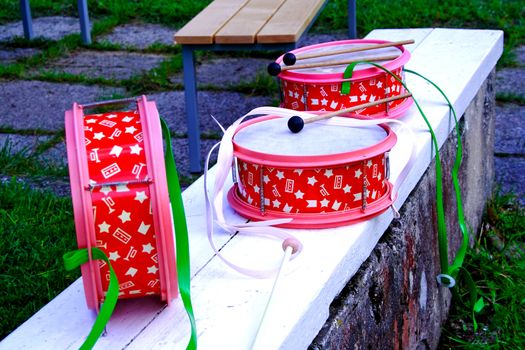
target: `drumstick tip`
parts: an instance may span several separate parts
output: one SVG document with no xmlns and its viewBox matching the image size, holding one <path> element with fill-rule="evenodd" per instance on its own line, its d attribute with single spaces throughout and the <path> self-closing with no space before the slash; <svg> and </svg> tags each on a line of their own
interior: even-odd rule
<svg viewBox="0 0 525 350">
<path fill-rule="evenodd" d="M 293 53 L 289 52 L 283 56 L 283 60 L 284 64 L 288 66 L 293 65 L 296 63 L 296 57 Z"/>
<path fill-rule="evenodd" d="M 277 62 L 273 62 L 269 64 L 267 68 L 268 73 L 272 76 L 277 76 L 281 71 L 281 67 Z"/>
<path fill-rule="evenodd" d="M 292 248 L 292 254 L 295 254 L 301 251 L 302 250 L 302 246 L 301 242 L 296 239 L 292 237 L 289 237 L 284 240 L 282 244 L 282 247 L 285 252 L 288 247 Z"/>
<path fill-rule="evenodd" d="M 287 125 L 288 125 L 289 130 L 294 133 L 298 133 L 299 132 L 303 129 L 304 125 L 304 121 L 301 117 L 297 116 L 292 116 L 288 121 Z"/>
</svg>

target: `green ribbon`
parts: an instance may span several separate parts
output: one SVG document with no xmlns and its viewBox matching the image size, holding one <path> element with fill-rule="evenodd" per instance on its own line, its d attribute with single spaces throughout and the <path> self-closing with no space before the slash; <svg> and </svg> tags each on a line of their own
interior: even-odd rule
<svg viewBox="0 0 525 350">
<path fill-rule="evenodd" d="M 343 79 L 351 79 L 356 65 L 360 63 L 364 63 L 366 61 L 357 61 L 359 62 L 354 62 L 348 65 L 343 74 Z M 341 89 L 340 93 L 343 95 L 348 95 L 350 92 L 351 86 L 351 82 L 348 80 L 342 82 Z"/>
<path fill-rule="evenodd" d="M 404 71 L 415 75 L 423 79 L 436 88 L 446 101 L 454 117 L 458 143 L 455 161 L 452 171 L 452 178 L 456 202 L 459 228 L 462 233 L 462 242 L 460 247 L 452 264 L 448 265 L 448 241 L 443 202 L 442 170 L 438 143 L 433 129 L 422 109 L 413 95 L 413 100 L 425 122 L 431 135 L 432 144 L 436 157 L 436 206 L 438 230 L 438 241 L 440 257 L 440 265 L 442 274 L 453 278 L 457 278 L 459 271 L 463 270 L 471 300 L 472 316 L 474 327 L 477 328 L 476 320 L 474 315 L 483 309 L 484 305 L 483 298 L 477 298 L 477 288 L 469 273 L 462 267 L 468 248 L 470 234 L 464 217 L 463 206 L 460 187 L 458 178 L 458 174 L 462 159 L 462 145 L 457 116 L 452 104 L 444 92 L 434 82 L 420 74 L 411 70 L 405 69 Z M 363 63 L 372 65 L 384 71 L 397 80 L 409 93 L 410 91 L 404 82 L 396 75 L 389 70 L 382 66 L 373 62 L 365 61 L 360 61 L 349 64 L 342 76 L 346 79 L 351 79 L 356 65 Z M 341 94 L 348 94 L 350 91 L 350 81 L 344 81 L 341 87 Z M 445 277 L 440 280 L 444 285 L 451 287 L 453 281 L 449 278 Z"/>
<path fill-rule="evenodd" d="M 171 139 L 169 129 L 165 121 L 161 118 L 162 133 L 166 143 L 165 161 L 168 190 L 172 208 L 175 229 L 177 264 L 179 288 L 180 294 L 191 325 L 191 336 L 186 349 L 197 349 L 197 332 L 190 292 L 190 282 L 191 278 L 190 271 L 190 262 L 188 232 L 180 186 L 172 149 Z"/>
<path fill-rule="evenodd" d="M 102 260 L 108 263 L 110 275 L 109 284 L 104 303 L 103 303 L 97 316 L 94 324 L 89 334 L 83 344 L 81 345 L 80 350 L 92 349 L 95 344 L 102 333 L 111 316 L 117 302 L 119 290 L 119 285 L 117 277 L 108 258 L 103 251 L 98 248 L 95 247 L 91 248 L 92 260 Z M 65 253 L 63 257 L 65 269 L 69 271 L 75 269 L 84 264 L 89 262 L 89 251 L 87 248 L 83 248 Z"/>
<path fill-rule="evenodd" d="M 450 101 L 444 92 L 433 82 L 427 78 L 416 72 L 411 70 L 405 69 L 405 72 L 413 74 L 425 80 L 437 89 L 444 98 L 449 106 L 455 121 L 455 126 L 458 142 L 456 156 L 452 171 L 452 178 L 456 199 L 458 219 L 458 223 L 461 231 L 463 240 L 461 245 L 452 264 L 448 267 L 448 257 L 446 263 L 449 271 L 442 273 L 449 273 L 454 279 L 457 275 L 464 261 L 468 247 L 470 234 L 464 218 L 463 206 L 460 187 L 458 177 L 459 170 L 462 160 L 462 156 L 463 150 L 457 115 Z M 445 242 L 441 243 L 447 248 L 447 257 L 448 255 L 448 242 L 445 234 Z"/>
<path fill-rule="evenodd" d="M 462 156 L 461 140 L 458 132 L 458 151 L 456 155 L 456 160 L 452 174 L 456 199 L 456 203 L 458 208 L 458 219 L 463 236 L 463 241 L 455 260 L 449 270 L 448 257 L 448 242 L 444 211 L 443 198 L 442 170 L 438 142 L 433 129 L 425 114 L 414 96 L 412 96 L 413 100 L 425 122 L 431 135 L 432 146 L 435 153 L 436 161 L 436 205 L 438 232 L 438 238 L 440 258 L 440 266 L 442 274 L 449 275 L 454 271 L 454 277 L 457 273 L 458 268 L 462 265 L 468 244 L 469 238 L 469 234 L 464 221 L 459 183 L 457 175 Z M 384 71 L 396 79 L 409 93 L 410 91 L 404 82 L 396 75 L 385 67 L 370 61 L 358 61 L 350 64 L 346 69 L 344 73 L 344 78 L 351 78 L 355 66 L 359 64 L 369 64 L 378 68 Z M 435 84 L 431 82 L 445 98 L 453 114 L 456 121 L 456 128 L 458 128 L 456 115 L 453 107 L 446 95 Z M 350 82 L 343 82 L 343 84 L 348 83 L 345 88 L 341 87 L 341 93 L 349 93 Z M 430 81 L 419 74 L 408 70 L 405 71 L 416 74 L 421 77 L 430 82 Z M 450 284 L 450 279 L 447 284 Z"/>
</svg>

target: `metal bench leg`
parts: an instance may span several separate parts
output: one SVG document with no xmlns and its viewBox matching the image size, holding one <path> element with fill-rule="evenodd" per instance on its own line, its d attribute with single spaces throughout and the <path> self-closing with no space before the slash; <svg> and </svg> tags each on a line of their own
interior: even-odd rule
<svg viewBox="0 0 525 350">
<path fill-rule="evenodd" d="M 356 21 L 356 0 L 349 0 L 348 3 L 348 25 L 349 37 L 352 38 L 357 38 Z"/>
<path fill-rule="evenodd" d="M 195 173 L 201 172 L 200 153 L 200 139 L 199 120 L 197 100 L 196 79 L 195 63 L 194 54 L 194 50 L 186 45 L 182 45 L 183 71 L 183 77 L 185 94 L 186 121 L 188 132 L 189 151 L 190 161 L 190 172 Z"/>
<path fill-rule="evenodd" d="M 80 22 L 81 37 L 83 44 L 88 45 L 92 43 L 91 38 L 89 20 L 88 11 L 87 0 L 78 0 L 77 5 L 78 3 L 78 10 Z"/>
<path fill-rule="evenodd" d="M 34 36 L 32 25 L 32 20 L 29 0 L 20 0 L 20 7 L 22 16 L 24 35 L 27 40 L 31 40 L 35 37 Z"/>
</svg>

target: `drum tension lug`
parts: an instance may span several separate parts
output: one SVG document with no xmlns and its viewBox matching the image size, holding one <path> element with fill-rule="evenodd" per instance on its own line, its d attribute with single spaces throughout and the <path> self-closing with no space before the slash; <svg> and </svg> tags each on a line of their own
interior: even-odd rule
<svg viewBox="0 0 525 350">
<path fill-rule="evenodd" d="M 232 163 L 232 180 L 235 185 L 238 181 L 237 176 L 237 169 L 238 163 L 237 165 L 237 160 L 235 157 Z"/>
<path fill-rule="evenodd" d="M 362 210 L 364 213 L 367 207 L 368 185 L 368 181 L 367 177 L 366 172 L 367 171 L 365 162 L 363 160 L 362 167 L 363 178 L 362 203 Z"/>
<path fill-rule="evenodd" d="M 260 169 L 260 190 L 259 188 L 260 194 L 260 211 L 261 215 L 265 216 L 265 208 L 264 185 L 264 174 L 263 170 L 264 168 L 261 164 Z"/>
</svg>

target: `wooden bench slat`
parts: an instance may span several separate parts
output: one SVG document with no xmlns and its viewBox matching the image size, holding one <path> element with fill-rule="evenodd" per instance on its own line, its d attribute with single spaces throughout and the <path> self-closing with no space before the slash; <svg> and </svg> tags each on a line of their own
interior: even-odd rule
<svg viewBox="0 0 525 350">
<path fill-rule="evenodd" d="M 213 44 L 214 40 L 214 35 L 238 12 L 250 1 L 248 0 L 215 0 L 202 11 L 175 34 L 174 38 L 176 43 L 181 44 Z"/>
<path fill-rule="evenodd" d="M 327 0 L 288 0 L 272 18 L 268 22 L 257 35 L 257 43 L 286 43 L 298 41 L 302 34 Z"/>
<path fill-rule="evenodd" d="M 219 30 L 215 36 L 215 42 L 222 44 L 251 44 L 255 43 L 256 35 L 272 17 L 274 14 L 279 13 L 280 8 L 287 0 L 252 0 L 239 11 Z"/>
</svg>

